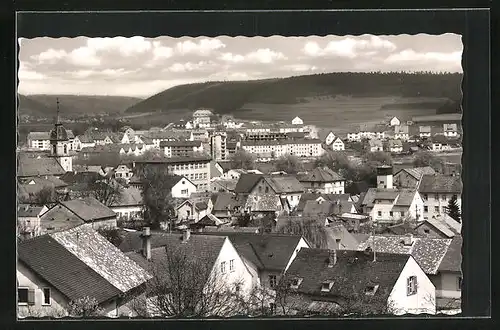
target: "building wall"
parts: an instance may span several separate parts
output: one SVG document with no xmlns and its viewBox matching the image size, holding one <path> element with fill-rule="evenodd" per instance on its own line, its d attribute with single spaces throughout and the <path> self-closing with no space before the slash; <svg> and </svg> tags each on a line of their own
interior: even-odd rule
<svg viewBox="0 0 500 330">
<path fill-rule="evenodd" d="M 457 204 L 461 210 L 461 193 L 440 193 L 436 194 L 432 193 L 420 193 L 423 199 L 424 207 L 423 215 L 423 219 L 430 219 L 435 216 L 442 215 L 446 214 L 446 208 L 450 199 L 451 199 L 453 195 L 457 195 Z"/>
<path fill-rule="evenodd" d="M 345 150 L 345 146 L 344 142 L 340 140 L 336 140 L 332 145 L 332 150 L 337 151 L 341 151 Z"/>
<path fill-rule="evenodd" d="M 173 188 L 172 186 L 172 191 L 171 193 L 173 198 L 189 198 L 190 194 L 197 191 L 197 186 L 192 183 L 184 178 L 182 178 Z"/>
<path fill-rule="evenodd" d="M 128 219 L 126 220 L 135 219 L 142 219 L 143 217 L 142 210 L 143 212 L 143 206 L 141 205 L 129 205 L 125 206 L 113 206 L 109 208 L 114 211 L 117 215 L 118 219 Z"/>
<path fill-rule="evenodd" d="M 190 203 L 186 203 L 181 206 L 181 207 L 177 209 L 177 215 L 178 221 L 193 218 L 193 208 L 191 204 Z"/>
<path fill-rule="evenodd" d="M 197 191 L 208 191 L 209 187 L 210 179 L 210 165 L 209 161 L 204 161 L 202 162 L 191 162 L 172 164 L 168 166 L 170 172 L 179 175 L 184 176 L 187 178 L 197 186 Z"/>
<path fill-rule="evenodd" d="M 388 300 L 389 307 L 393 309 L 394 314 L 398 315 L 407 313 L 412 314 L 427 313 L 432 314 L 436 314 L 435 287 L 433 284 L 414 259 L 410 257 L 405 266 L 392 290 Z M 407 294 L 407 278 L 411 276 L 417 276 L 417 293 L 409 296 Z"/>
<path fill-rule="evenodd" d="M 436 297 L 439 298 L 457 299 L 461 298 L 461 289 L 459 285 L 459 279 L 461 278 L 461 274 L 457 272 L 441 272 L 433 278 L 433 282 L 435 286 L 436 290 Z"/>
<path fill-rule="evenodd" d="M 416 229 L 417 233 L 425 237 L 434 238 L 448 238 L 447 236 L 443 234 L 435 228 L 435 227 L 424 222 L 425 223 L 420 224 Z"/>
<path fill-rule="evenodd" d="M 331 145 L 334 141 L 336 137 L 333 132 L 330 132 L 327 136 L 325 140 L 325 142 L 327 145 Z"/>
<path fill-rule="evenodd" d="M 265 154 L 272 154 L 276 158 L 286 155 L 294 155 L 297 157 L 317 157 L 322 155 L 326 151 L 322 148 L 321 143 L 316 142 L 308 143 L 294 143 L 291 141 L 287 143 L 276 144 L 276 143 L 271 144 L 255 145 L 243 145 L 242 148 L 248 152 L 252 153 Z"/>
<path fill-rule="evenodd" d="M 313 192 L 319 192 L 325 194 L 344 194 L 344 188 L 345 190 L 344 181 L 339 181 L 327 183 L 310 182 L 300 181 L 303 186 L 305 190 Z"/>
<path fill-rule="evenodd" d="M 117 218 L 115 217 L 116 218 L 97 221 L 91 223 L 89 222 L 82 225 L 96 230 L 100 228 L 116 228 L 117 226 Z"/>
<path fill-rule="evenodd" d="M 18 217 L 18 223 L 21 228 L 28 232 L 30 232 L 32 237 L 40 235 L 41 233 L 40 218 L 36 216 L 37 217 Z"/>
<path fill-rule="evenodd" d="M 299 252 L 301 248 L 310 248 L 310 247 L 303 238 L 301 238 L 297 245 L 297 246 L 292 254 L 292 255 L 284 270 L 283 270 L 285 273 L 293 261 L 296 257 L 297 253 Z"/>
<path fill-rule="evenodd" d="M 394 184 L 396 187 L 409 188 L 415 188 L 418 184 L 419 180 L 416 179 L 405 171 L 401 171 L 394 175 Z"/>
<path fill-rule="evenodd" d="M 424 209 L 424 205 L 423 200 L 419 193 L 417 192 L 416 192 L 413 200 L 408 211 L 413 219 L 419 220 L 423 220 Z"/>
</svg>

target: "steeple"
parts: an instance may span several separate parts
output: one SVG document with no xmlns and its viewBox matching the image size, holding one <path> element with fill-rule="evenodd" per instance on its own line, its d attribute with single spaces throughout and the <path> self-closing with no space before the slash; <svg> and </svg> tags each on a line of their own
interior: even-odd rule
<svg viewBox="0 0 500 330">
<path fill-rule="evenodd" d="M 59 124 L 59 110 L 60 112 L 59 105 L 59 98 L 56 98 L 56 119 L 55 123 L 56 125 Z"/>
<path fill-rule="evenodd" d="M 50 133 L 50 140 L 53 141 L 67 141 L 68 139 L 67 132 L 60 122 L 59 114 L 60 110 L 59 104 L 59 98 L 57 98 L 56 101 L 56 116 L 54 128 Z"/>
</svg>

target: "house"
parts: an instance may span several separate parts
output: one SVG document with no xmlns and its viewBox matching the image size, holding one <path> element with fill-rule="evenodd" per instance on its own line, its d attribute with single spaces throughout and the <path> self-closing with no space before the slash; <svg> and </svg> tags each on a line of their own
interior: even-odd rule
<svg viewBox="0 0 500 330">
<path fill-rule="evenodd" d="M 210 183 L 210 190 L 216 192 L 230 192 L 230 193 L 234 192 L 238 179 L 224 179 L 214 178 Z"/>
<path fill-rule="evenodd" d="M 449 138 L 443 135 L 436 135 L 432 137 L 431 144 L 431 151 L 439 152 L 442 151 L 449 151 L 453 149 L 456 149 L 461 147 L 461 143 L 460 139 L 456 138 Z"/>
<path fill-rule="evenodd" d="M 329 168 L 327 167 L 318 167 L 304 176 L 300 177 L 299 180 L 302 185 L 306 191 L 311 192 L 316 192 L 324 194 L 344 194 L 345 180 L 344 178 Z"/>
<path fill-rule="evenodd" d="M 195 128 L 205 128 L 210 127 L 211 122 L 211 118 L 213 115 L 212 111 L 205 109 L 198 109 L 200 110 L 196 110 L 193 114 L 193 124 Z"/>
<path fill-rule="evenodd" d="M 443 124 L 443 133 L 445 137 L 450 138 L 455 138 L 459 136 L 458 127 L 459 126 L 455 123 L 447 123 Z"/>
<path fill-rule="evenodd" d="M 192 193 L 197 191 L 197 188 L 195 184 L 185 177 L 183 176 L 178 175 L 175 175 L 171 176 L 171 181 L 169 184 L 171 187 L 171 196 L 174 198 L 189 198 L 189 197 Z"/>
<path fill-rule="evenodd" d="M 202 217 L 199 221 L 194 224 L 191 225 L 190 228 L 195 228 L 200 229 L 204 231 L 206 227 L 215 228 L 219 228 L 223 225 L 227 224 L 227 222 L 220 219 L 216 217 L 212 214 L 206 214 L 206 215 Z"/>
<path fill-rule="evenodd" d="M 336 315 L 358 314 L 383 314 L 388 313 L 397 315 L 426 313 L 435 314 L 435 287 L 414 258 L 410 255 L 404 255 L 389 253 L 374 253 L 370 250 L 362 251 L 353 251 L 314 249 L 301 249 L 289 268 L 286 272 L 286 278 L 289 284 L 290 296 L 287 300 L 287 309 L 302 314 L 310 315 L 319 314 Z"/>
<path fill-rule="evenodd" d="M 17 175 L 18 179 L 26 179 L 36 177 L 45 177 L 52 176 L 59 177 L 63 175 L 66 171 L 57 160 L 56 158 L 52 157 L 47 157 L 39 158 L 31 157 L 20 153 L 18 160 Z"/>
<path fill-rule="evenodd" d="M 294 140 L 250 140 L 245 140 L 241 142 L 241 148 L 250 153 L 266 155 L 266 157 L 260 157 L 263 158 L 278 158 L 285 155 L 292 155 L 303 158 L 306 157 L 319 157 L 325 152 L 321 145 L 321 140 L 317 139 L 303 139 L 299 140 Z"/>
<path fill-rule="evenodd" d="M 455 197 L 457 200 L 457 205 L 461 211 L 461 204 L 462 182 L 460 176 L 434 175 L 423 175 L 419 185 L 418 186 L 418 190 L 423 199 L 424 205 L 423 219 L 430 219 L 437 216 L 445 214 L 450 200 Z"/>
<path fill-rule="evenodd" d="M 333 142 L 331 145 L 331 149 L 335 151 L 341 151 L 345 150 L 345 144 L 340 137 L 337 137 Z"/>
<path fill-rule="evenodd" d="M 302 119 L 300 117 L 296 116 L 292 121 L 292 123 L 291 121 L 292 125 L 303 125 L 304 123 Z"/>
<path fill-rule="evenodd" d="M 419 131 L 418 136 L 421 138 L 427 138 L 431 137 L 431 126 L 419 126 Z"/>
<path fill-rule="evenodd" d="M 434 175 L 435 173 L 434 169 L 428 165 L 424 167 L 404 168 L 398 171 L 394 176 L 394 186 L 401 188 L 417 188 L 423 175 Z"/>
<path fill-rule="evenodd" d="M 305 189 L 295 176 L 286 176 L 282 175 L 272 176 L 266 175 L 268 176 L 262 176 L 258 179 L 250 190 L 249 198 L 263 194 L 269 194 L 271 193 L 286 199 L 290 210 L 293 210 L 298 204 L 301 196 Z M 241 176 L 235 189 L 235 192 L 238 193 L 238 185 L 243 178 Z"/>
<path fill-rule="evenodd" d="M 150 274 L 127 257 L 117 248 L 94 230 L 90 228 L 80 226 L 68 230 L 40 236 L 17 243 L 17 300 L 19 317 L 36 316 L 67 316 L 69 303 L 85 297 L 95 298 L 107 317 L 134 316 L 134 311 L 130 307 L 131 301 L 142 294 L 145 289 L 145 283 L 151 278 Z"/>
<path fill-rule="evenodd" d="M 160 144 L 160 148 L 163 150 L 166 157 L 186 157 L 195 153 L 203 152 L 203 145 L 201 141 L 161 141 Z"/>
<path fill-rule="evenodd" d="M 207 201 L 186 200 L 176 207 L 177 220 L 179 223 L 186 222 L 192 222 L 196 223 L 211 212 L 213 205 Z"/>
<path fill-rule="evenodd" d="M 271 193 L 261 193 L 257 194 L 253 194 L 249 195 L 247 199 L 244 207 L 245 211 L 251 213 L 254 217 L 258 218 L 262 218 L 266 216 L 273 218 L 279 215 L 284 212 L 289 212 L 290 209 L 285 199 L 281 199 L 278 195 Z"/>
<path fill-rule="evenodd" d="M 50 131 L 43 132 L 30 132 L 27 137 L 27 144 L 29 148 L 40 150 L 51 150 Z M 74 147 L 74 141 L 75 137 L 73 132 L 70 130 L 66 130 L 69 140 L 70 150 L 79 150 Z"/>
<path fill-rule="evenodd" d="M 263 174 L 243 173 L 241 173 L 235 188 L 235 194 L 240 195 L 246 195 L 250 194 L 252 190 L 261 179 L 263 176 Z"/>
<path fill-rule="evenodd" d="M 409 138 L 409 126 L 407 125 L 401 125 L 399 126 L 395 126 L 395 131 L 394 138 L 397 139 L 407 141 Z"/>
<path fill-rule="evenodd" d="M 398 236 L 384 236 L 376 235 L 365 238 L 359 245 L 358 250 L 362 251 L 369 247 L 373 248 L 376 252 L 391 253 L 411 255 L 419 265 L 435 286 L 436 292 L 436 299 L 438 310 L 443 308 L 443 300 L 448 302 L 452 299 L 455 304 L 460 299 L 461 283 L 461 247 L 462 241 L 459 234 L 452 239 L 447 239 L 424 237 L 416 237 L 412 235 Z"/>
<path fill-rule="evenodd" d="M 314 201 L 318 202 L 327 201 L 331 201 L 336 203 L 339 202 L 351 202 L 352 200 L 349 194 L 328 194 L 312 193 L 306 192 L 301 195 L 299 202 L 294 211 L 298 216 L 302 215 L 306 205 L 307 201 Z"/>
<path fill-rule="evenodd" d="M 455 232 L 450 228 L 448 226 L 446 222 L 433 218 L 427 219 L 419 223 L 415 228 L 417 234 L 425 237 L 442 238 L 452 238 L 455 236 Z"/>
<path fill-rule="evenodd" d="M 24 238 L 29 238 L 41 235 L 40 217 L 43 213 L 47 211 L 47 207 L 43 206 L 34 206 L 27 204 L 19 204 L 17 211 L 18 233 L 20 235 Z"/>
<path fill-rule="evenodd" d="M 360 204 L 365 214 L 369 214 L 374 221 L 379 222 L 394 222 L 410 218 L 420 220 L 423 215 L 423 201 L 417 189 L 398 189 L 393 186 L 393 182 L 392 167 L 388 166 L 382 166 L 377 169 L 377 188 L 369 188 Z"/>
<path fill-rule="evenodd" d="M 109 207 L 112 210 L 117 214 L 117 220 L 124 220 L 128 221 L 133 220 L 139 220 L 143 219 L 143 210 L 144 204 L 141 191 L 138 187 L 130 186 L 123 189 L 120 198 L 114 201 Z"/>
<path fill-rule="evenodd" d="M 361 137 L 359 132 L 350 132 L 347 134 L 347 138 L 349 142 L 357 142 L 361 141 Z"/>
<path fill-rule="evenodd" d="M 325 218 L 334 215 L 339 215 L 345 213 L 357 213 L 353 202 L 347 201 L 335 200 L 337 201 L 324 200 L 320 197 L 319 199 L 315 200 L 310 200 L 306 202 L 302 214 L 304 216 L 308 216 L 321 217 Z"/>
<path fill-rule="evenodd" d="M 376 152 L 383 151 L 383 142 L 377 139 L 370 139 L 368 142 L 368 148 L 369 152 Z"/>
<path fill-rule="evenodd" d="M 218 218 L 224 221 L 231 219 L 233 215 L 243 213 L 247 199 L 246 197 L 242 196 L 235 195 L 230 193 L 217 193 L 213 195 L 213 208 L 211 213 Z"/>
<path fill-rule="evenodd" d="M 130 179 L 133 175 L 133 169 L 125 164 L 119 164 L 114 170 L 114 177 L 117 179 L 121 179 L 125 180 L 126 183 L 128 183 Z"/>
<path fill-rule="evenodd" d="M 387 150 L 392 153 L 399 153 L 403 152 L 403 144 L 401 140 L 397 140 L 393 139 L 387 141 Z"/>
<path fill-rule="evenodd" d="M 224 172 L 222 176 L 221 177 L 222 179 L 235 180 L 239 180 L 240 176 L 243 174 L 247 173 L 248 172 L 242 169 L 233 169 L 229 168 L 228 170 L 224 169 Z M 223 163 L 225 168 L 228 163 Z"/>
<path fill-rule="evenodd" d="M 225 235 L 228 237 L 252 273 L 256 275 L 257 280 L 255 284 L 267 289 L 275 289 L 279 282 L 281 275 L 286 271 L 297 255 L 299 251 L 310 248 L 309 245 L 303 237 L 295 235 L 238 232 L 230 231 L 219 231 L 215 232 L 202 232 L 197 236 Z"/>
<path fill-rule="evenodd" d="M 175 270 L 168 269 L 168 256 L 184 256 L 196 265 L 198 265 L 201 272 L 195 274 L 197 268 L 183 270 L 183 276 L 197 277 L 193 287 L 200 285 L 200 290 L 219 290 L 219 288 L 226 288 L 232 290 L 238 290 L 243 297 L 249 296 L 257 279 L 251 272 L 240 254 L 227 236 L 219 235 L 193 235 L 188 229 L 182 234 L 159 234 L 149 233 L 148 227 L 142 234 L 139 232 L 129 233 L 120 247 L 133 260 L 142 267 L 152 272 L 156 277 L 154 281 L 160 281 L 161 286 L 175 285 L 173 281 L 177 281 Z M 146 292 L 148 300 L 148 313 L 152 316 L 158 315 L 159 304 L 155 303 L 158 292 L 154 286 Z"/>
<path fill-rule="evenodd" d="M 336 139 L 337 138 L 335 134 L 331 131 L 330 131 L 326 137 L 325 140 L 325 144 L 328 146 L 332 145 L 332 144 Z"/>
<path fill-rule="evenodd" d="M 117 228 L 117 214 L 111 209 L 92 197 L 77 199 L 60 202 L 49 208 L 40 218 L 41 227 L 43 233 L 47 233 L 59 231 L 83 225 L 96 229 L 103 227 Z"/>
<path fill-rule="evenodd" d="M 394 117 L 390 120 L 389 125 L 392 126 L 400 126 L 401 124 L 400 120 L 396 117 Z"/>
</svg>

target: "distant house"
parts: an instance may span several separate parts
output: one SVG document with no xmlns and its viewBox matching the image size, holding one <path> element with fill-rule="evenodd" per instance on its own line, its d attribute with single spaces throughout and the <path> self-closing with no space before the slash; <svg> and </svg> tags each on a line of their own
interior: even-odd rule
<svg viewBox="0 0 500 330">
<path fill-rule="evenodd" d="M 216 178 L 216 179 L 210 181 L 210 190 L 214 192 L 228 192 L 233 193 L 237 183 L 237 179 L 230 179 L 224 180 L 226 179 L 220 179 Z"/>
<path fill-rule="evenodd" d="M 335 151 L 341 151 L 345 150 L 345 144 L 340 137 L 337 137 L 333 142 L 331 145 L 331 149 Z"/>
<path fill-rule="evenodd" d="M 116 228 L 117 224 L 117 214 L 111 209 L 92 197 L 77 199 L 60 202 L 49 208 L 40 218 L 42 233 L 49 233 L 57 231 L 64 230 L 83 225 L 95 229 L 103 227 Z"/>
<path fill-rule="evenodd" d="M 396 117 L 393 117 L 390 121 L 390 123 L 389 121 L 390 126 L 397 126 L 401 125 L 401 124 L 400 120 Z"/>
<path fill-rule="evenodd" d="M 370 188 L 365 195 L 361 204 L 363 208 L 364 213 L 369 214 L 375 222 L 395 222 L 407 219 L 421 220 L 423 216 L 424 202 L 416 189 L 399 189 L 377 188 Z"/>
<path fill-rule="evenodd" d="M 203 152 L 203 145 L 201 141 L 162 141 L 160 144 L 160 148 L 163 150 L 166 157 L 183 157 L 188 156 L 195 153 Z"/>
<path fill-rule="evenodd" d="M 143 210 L 144 204 L 140 189 L 133 186 L 129 186 L 131 187 L 124 188 L 122 192 L 121 197 L 110 205 L 110 209 L 112 210 L 117 214 L 118 220 L 139 220 L 143 219 Z"/>
<path fill-rule="evenodd" d="M 419 185 L 418 190 L 423 199 L 424 205 L 423 219 L 429 219 L 446 214 L 446 210 L 449 200 L 456 196 L 458 206 L 461 210 L 461 204 L 462 182 L 460 176 L 434 175 L 423 175 Z"/>
<path fill-rule="evenodd" d="M 152 276 L 126 256 L 102 236 L 92 229 L 83 227 L 79 227 L 68 230 L 44 235 L 18 243 L 17 280 L 17 300 L 19 317 L 39 316 L 67 316 L 69 303 L 85 297 L 95 298 L 107 317 L 130 316 L 136 315 L 131 305 L 132 300 L 144 293 L 145 289 L 145 284 Z"/>
<path fill-rule="evenodd" d="M 383 151 L 383 142 L 377 139 L 370 139 L 368 142 L 368 148 L 369 152 L 376 152 Z"/>
<path fill-rule="evenodd" d="M 330 131 L 326 137 L 325 140 L 325 144 L 328 146 L 330 146 L 335 140 L 337 138 L 335 134 L 331 131 Z"/>
<path fill-rule="evenodd" d="M 351 132 L 347 134 L 347 138 L 349 142 L 357 142 L 361 141 L 361 136 L 359 132 Z"/>
<path fill-rule="evenodd" d="M 407 125 L 402 125 L 400 126 L 395 126 L 395 131 L 394 138 L 397 139 L 406 141 L 409 140 L 409 126 Z"/>
<path fill-rule="evenodd" d="M 459 136 L 458 127 L 459 126 L 455 123 L 447 123 L 443 124 L 443 133 L 445 137 L 451 138 L 455 138 Z"/>
<path fill-rule="evenodd" d="M 211 118 L 214 114 L 209 110 L 203 109 L 199 109 L 193 113 L 193 124 L 194 128 L 205 128 L 210 127 L 211 122 Z"/>
<path fill-rule="evenodd" d="M 143 235 L 139 232 L 129 233 L 120 247 L 125 254 L 143 268 L 153 271 L 157 281 L 160 280 L 163 285 L 170 285 L 174 277 L 169 277 L 169 271 L 165 266 L 168 250 L 171 254 L 184 256 L 200 265 L 206 265 L 209 269 L 209 273 L 199 275 L 207 278 L 198 278 L 197 281 L 212 283 L 207 285 L 234 290 L 237 285 L 243 297 L 248 297 L 257 280 L 255 276 L 248 268 L 243 258 L 228 237 L 224 235 L 195 235 L 187 231 L 183 234 L 159 234 Z M 147 307 L 149 315 L 154 316 L 158 315 L 159 304 L 155 303 L 158 293 L 154 290 L 150 290 L 145 293 L 148 299 Z M 223 313 L 221 316 L 230 316 Z M 216 282 L 211 282 L 211 277 Z M 146 249 L 141 248 L 146 245 Z"/>
<path fill-rule="evenodd" d="M 435 173 L 434 169 L 429 166 L 424 167 L 405 168 L 398 171 L 394 176 L 394 186 L 401 188 L 416 188 L 420 182 L 423 175 L 434 175 Z"/>
<path fill-rule="evenodd" d="M 300 117 L 296 116 L 292 121 L 292 125 L 302 125 L 304 124 L 303 120 Z"/>
<path fill-rule="evenodd" d="M 418 234 L 425 237 L 442 238 L 453 238 L 455 235 L 454 231 L 447 225 L 447 223 L 439 219 L 431 218 L 432 219 L 427 219 L 418 224 L 415 229 Z"/>
<path fill-rule="evenodd" d="M 28 148 L 40 150 L 51 150 L 50 135 L 50 131 L 46 131 L 44 132 L 30 132 L 27 137 Z M 74 138 L 75 140 L 74 133 L 70 130 L 66 130 L 69 142 L 70 150 L 78 150 L 74 148 Z"/>
<path fill-rule="evenodd" d="M 344 194 L 345 179 L 338 174 L 327 167 L 322 168 L 318 167 L 306 175 L 299 178 L 300 182 L 306 191 L 311 192 L 316 192 L 324 194 Z"/>
<path fill-rule="evenodd" d="M 194 200 L 186 200 L 176 207 L 177 220 L 179 223 L 184 222 L 192 222 L 196 223 L 212 211 L 213 205 L 210 198 L 206 200 L 202 200 L 198 201 Z"/>
<path fill-rule="evenodd" d="M 419 137 L 422 138 L 427 138 L 431 137 L 431 126 L 419 126 Z"/>
<path fill-rule="evenodd" d="M 259 218 L 267 216 L 271 216 L 271 218 L 278 216 L 284 212 L 289 212 L 290 208 L 285 198 L 281 199 L 278 195 L 271 193 L 260 193 L 258 194 L 253 194 L 249 195 L 247 199 L 244 207 L 245 211 L 249 212 L 255 217 Z"/>
<path fill-rule="evenodd" d="M 213 195 L 213 208 L 211 213 L 221 220 L 226 221 L 227 219 L 231 219 L 233 215 L 237 214 L 241 214 L 244 210 L 247 199 L 246 196 L 240 196 L 229 193 L 217 193 Z"/>
<path fill-rule="evenodd" d="M 401 153 L 403 150 L 403 144 L 401 140 L 394 140 L 392 139 L 387 142 L 387 148 L 389 152 L 394 153 Z"/>
<path fill-rule="evenodd" d="M 133 175 L 133 169 L 125 164 L 119 164 L 114 170 L 114 177 L 117 179 L 121 179 L 125 180 L 126 183 L 128 183 L 130 179 Z"/>
<path fill-rule="evenodd" d="M 344 315 L 368 310 L 375 314 L 418 314 L 422 313 L 435 314 L 435 287 L 419 265 L 412 256 L 386 253 L 374 253 L 370 251 L 353 251 L 310 249 L 301 249 L 285 274 L 288 281 L 291 293 L 287 301 L 287 307 L 290 311 L 308 315 L 320 315 L 324 313 Z"/>
<path fill-rule="evenodd" d="M 349 194 L 329 194 L 309 193 L 305 193 L 301 195 L 299 203 L 294 211 L 298 215 L 302 215 L 306 207 L 307 201 L 314 201 L 319 203 L 326 201 L 332 202 L 335 204 L 341 204 L 345 202 L 353 202 Z M 344 212 L 348 212 L 347 208 Z"/>
<path fill-rule="evenodd" d="M 293 210 L 298 205 L 301 195 L 304 191 L 304 188 L 295 176 L 284 176 L 279 175 L 275 176 L 261 176 L 253 185 L 249 194 L 249 198 L 256 195 L 274 193 L 276 196 L 285 198 L 290 209 Z M 239 180 L 242 180 L 241 176 Z"/>
<path fill-rule="evenodd" d="M 41 235 L 40 217 L 43 213 L 47 211 L 47 207 L 43 206 L 34 206 L 27 204 L 19 204 L 17 212 L 17 220 L 19 228 L 19 234 L 24 238 L 29 238 Z"/>
<path fill-rule="evenodd" d="M 446 136 L 442 135 L 437 135 L 432 137 L 431 142 L 431 150 L 437 152 L 443 151 L 447 151 L 461 147 L 461 142 L 459 139 L 455 138 L 447 138 Z"/>
</svg>

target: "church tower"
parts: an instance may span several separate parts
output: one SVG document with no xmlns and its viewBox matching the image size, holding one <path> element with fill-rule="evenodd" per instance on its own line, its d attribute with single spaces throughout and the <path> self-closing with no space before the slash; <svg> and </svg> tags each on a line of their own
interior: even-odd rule
<svg viewBox="0 0 500 330">
<path fill-rule="evenodd" d="M 70 148 L 68 136 L 66 129 L 62 125 L 59 120 L 59 99 L 57 99 L 57 111 L 54 129 L 51 130 L 50 135 L 51 152 L 51 156 L 55 158 L 65 171 L 70 172 L 72 171 L 72 158 L 70 154 Z"/>
</svg>

